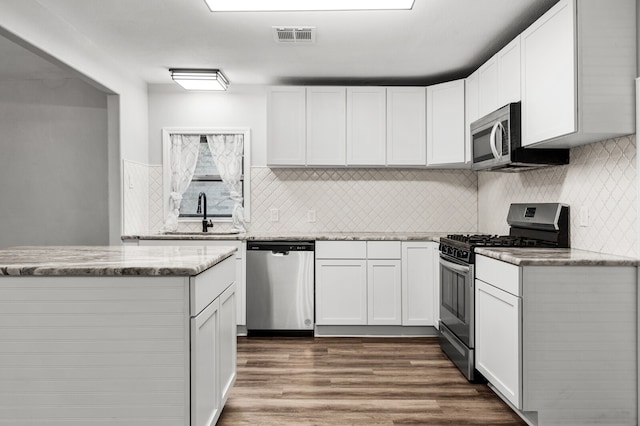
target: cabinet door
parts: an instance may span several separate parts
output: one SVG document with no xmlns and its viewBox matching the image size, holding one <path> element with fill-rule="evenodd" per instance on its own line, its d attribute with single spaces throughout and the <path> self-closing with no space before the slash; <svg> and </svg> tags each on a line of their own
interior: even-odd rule
<svg viewBox="0 0 640 426">
<path fill-rule="evenodd" d="M 347 89 L 347 165 L 385 166 L 386 161 L 386 89 L 379 87 L 353 87 Z"/>
<path fill-rule="evenodd" d="M 366 260 L 324 260 L 316 260 L 316 324 L 321 325 L 367 325 L 367 281 Z"/>
<path fill-rule="evenodd" d="M 401 274 L 401 264 L 400 260 L 367 260 L 368 302 L 367 308 L 368 314 L 368 325 L 402 325 L 402 304 L 401 295 L 402 291 Z"/>
<path fill-rule="evenodd" d="M 470 124 L 480 118 L 479 113 L 479 81 L 478 72 L 476 71 L 467 78 L 465 82 L 465 147 L 466 145 L 465 162 L 470 163 L 472 160 L 472 152 L 470 126 Z"/>
<path fill-rule="evenodd" d="M 521 64 L 522 80 L 521 84 L 522 104 L 522 146 L 527 145 L 575 132 L 577 127 L 576 108 L 575 12 L 573 0 L 562 0 L 521 34 Z"/>
<path fill-rule="evenodd" d="M 427 87 L 427 131 L 428 165 L 433 166 L 448 164 L 465 164 L 465 100 L 464 79 Z"/>
<path fill-rule="evenodd" d="M 424 87 L 388 87 L 387 92 L 387 165 L 410 166 L 426 166 L 426 137 L 425 132 L 426 118 L 425 111 L 426 103 Z"/>
<path fill-rule="evenodd" d="M 197 317 L 191 318 L 191 424 L 195 426 L 210 426 L 215 424 L 220 414 L 222 408 L 220 395 L 218 346 L 220 341 L 219 336 L 219 298 L 210 303 Z"/>
<path fill-rule="evenodd" d="M 519 102 L 521 99 L 521 59 L 520 36 L 519 36 L 497 53 L 498 77 L 498 108 L 512 102 Z"/>
<path fill-rule="evenodd" d="M 219 334 L 220 339 L 219 350 L 219 376 L 221 399 L 221 406 L 224 406 L 236 378 L 236 362 L 237 342 L 236 331 L 237 327 L 236 318 L 236 285 L 235 283 L 230 286 L 220 295 L 219 300 L 220 307 Z"/>
<path fill-rule="evenodd" d="M 305 142 L 306 97 L 304 87 L 283 87 L 270 87 L 267 92 L 267 164 L 271 166 L 305 166 L 306 151 Z"/>
<path fill-rule="evenodd" d="M 476 360 L 476 368 L 493 385 L 517 408 L 521 408 L 522 377 L 521 358 L 521 334 L 522 324 L 521 305 L 522 299 L 490 285 L 480 280 L 476 280 L 475 301 L 476 308 L 475 319 L 476 338 L 475 342 Z"/>
<path fill-rule="evenodd" d="M 478 91 L 478 100 L 479 116 L 482 117 L 494 111 L 500 107 L 498 100 L 498 71 L 497 56 L 494 56 L 482 65 L 478 70 L 478 82 L 479 86 Z"/>
<path fill-rule="evenodd" d="M 342 87 L 307 87 L 306 130 L 307 143 L 306 154 L 306 163 L 310 166 L 330 166 L 346 164 L 346 89 Z"/>
<path fill-rule="evenodd" d="M 434 315 L 434 296 L 433 249 L 429 243 L 423 242 L 402 242 L 402 326 L 430 326 L 435 324 Z"/>
</svg>

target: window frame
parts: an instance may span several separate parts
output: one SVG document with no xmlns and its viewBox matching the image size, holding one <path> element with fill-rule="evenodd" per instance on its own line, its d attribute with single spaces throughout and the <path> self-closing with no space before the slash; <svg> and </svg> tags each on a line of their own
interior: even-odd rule
<svg viewBox="0 0 640 426">
<path fill-rule="evenodd" d="M 164 219 L 166 221 L 170 207 L 170 183 L 171 175 L 170 171 L 171 165 L 170 157 L 171 147 L 171 136 L 176 134 L 185 135 L 194 135 L 223 134 L 227 135 L 242 134 L 244 143 L 243 148 L 243 188 L 244 210 L 244 218 L 245 222 L 250 222 L 250 214 L 251 210 L 250 205 L 250 176 L 251 164 L 250 151 L 250 128 L 185 127 L 166 127 L 162 129 L 163 153 L 163 159 L 162 163 L 163 169 L 163 197 Z M 194 217 L 179 217 L 177 222 L 186 223 L 200 222 L 202 218 Z M 232 221 L 232 217 L 211 217 L 212 222 L 227 223 Z"/>
</svg>

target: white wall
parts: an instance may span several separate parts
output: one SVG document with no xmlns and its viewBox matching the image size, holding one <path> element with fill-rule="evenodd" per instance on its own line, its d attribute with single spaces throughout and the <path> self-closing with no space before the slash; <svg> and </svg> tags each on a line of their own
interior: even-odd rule
<svg viewBox="0 0 640 426">
<path fill-rule="evenodd" d="M 0 248 L 19 245 L 109 244 L 108 209 L 107 108 L 107 96 L 79 79 L 56 80 L 0 81 L 0 183 Z"/>
<path fill-rule="evenodd" d="M 105 52 L 95 46 L 85 37 L 46 9 L 46 2 L 41 3 L 36 0 L 27 0 L 13 1 L 9 0 L 0 2 L 0 34 L 5 36 L 49 59 L 76 72 L 78 76 L 103 92 L 111 95 L 108 101 L 109 124 L 108 128 L 109 158 L 109 243 L 119 245 L 122 224 L 121 158 L 148 163 L 148 150 L 147 92 L 146 83 L 134 77 L 122 66 L 113 60 L 114 55 Z"/>
<path fill-rule="evenodd" d="M 187 92 L 176 84 L 170 85 L 149 85 L 149 163 L 156 165 L 162 164 L 162 149 L 161 128 L 166 127 L 247 127 L 251 129 L 252 159 L 252 166 L 264 166 L 266 162 L 266 88 L 262 86 L 243 86 L 231 85 L 227 92 Z"/>
</svg>

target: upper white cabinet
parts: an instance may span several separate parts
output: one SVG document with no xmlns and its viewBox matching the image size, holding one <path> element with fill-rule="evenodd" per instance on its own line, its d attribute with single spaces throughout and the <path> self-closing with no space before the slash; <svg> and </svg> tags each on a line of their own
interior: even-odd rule
<svg viewBox="0 0 640 426">
<path fill-rule="evenodd" d="M 479 117 L 482 117 L 499 108 L 498 95 L 498 71 L 497 56 L 495 55 L 486 62 L 477 70 L 478 76 L 478 109 Z"/>
<path fill-rule="evenodd" d="M 466 152 L 465 159 L 468 164 L 472 159 L 472 150 L 471 141 L 470 124 L 480 118 L 479 111 L 479 75 L 478 70 L 465 79 L 465 140 Z"/>
<path fill-rule="evenodd" d="M 306 126 L 305 122 L 306 116 L 306 92 L 304 87 L 285 86 L 269 87 L 267 94 L 267 135 L 268 139 L 267 150 L 267 164 L 275 166 L 304 165 L 306 161 L 306 149 L 305 138 Z"/>
<path fill-rule="evenodd" d="M 427 132 L 428 166 L 455 165 L 464 165 L 466 152 L 465 143 L 465 80 L 458 80 L 427 87 Z"/>
<path fill-rule="evenodd" d="M 344 166 L 346 162 L 346 89 L 342 87 L 335 87 L 307 87 L 306 92 L 306 165 L 311 166 Z"/>
<path fill-rule="evenodd" d="M 520 67 L 521 59 L 520 36 L 518 36 L 486 62 L 473 74 L 473 79 L 477 79 L 477 112 L 470 123 L 482 117 L 511 102 L 517 102 L 521 100 L 520 91 Z"/>
<path fill-rule="evenodd" d="M 634 0 L 620 0 L 603 2 L 593 1 L 561 0 L 521 34 L 522 146 L 540 143 L 545 147 L 568 147 L 633 133 L 635 129 L 634 114 L 634 81 L 636 74 L 636 42 L 635 29 L 636 17 Z"/>
<path fill-rule="evenodd" d="M 496 109 L 513 102 L 519 102 L 521 99 L 521 47 L 520 35 L 511 42 L 496 54 L 498 73 L 498 83 L 497 87 L 498 91 L 497 95 L 498 103 Z"/>
<path fill-rule="evenodd" d="M 387 166 L 426 166 L 425 105 L 426 107 L 425 87 L 388 87 L 387 92 Z"/>
<path fill-rule="evenodd" d="M 346 125 L 347 165 L 360 166 L 378 166 L 386 164 L 386 90 L 382 87 L 349 87 L 347 91 L 347 114 Z"/>
</svg>

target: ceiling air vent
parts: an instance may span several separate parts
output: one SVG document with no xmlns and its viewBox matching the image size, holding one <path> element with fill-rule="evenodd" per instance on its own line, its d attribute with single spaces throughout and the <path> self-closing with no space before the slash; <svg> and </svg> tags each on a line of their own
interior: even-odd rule
<svg viewBox="0 0 640 426">
<path fill-rule="evenodd" d="M 274 39 L 277 43 L 315 43 L 316 39 L 316 27 L 272 27 Z"/>
</svg>

